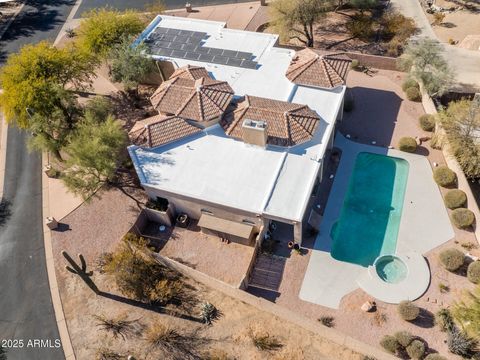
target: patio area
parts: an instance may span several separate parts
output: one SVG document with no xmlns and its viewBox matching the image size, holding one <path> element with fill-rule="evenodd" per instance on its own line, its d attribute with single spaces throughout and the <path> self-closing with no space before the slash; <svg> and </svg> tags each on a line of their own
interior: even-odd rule
<svg viewBox="0 0 480 360">
<path fill-rule="evenodd" d="M 178 226 L 167 227 L 162 231 L 160 231 L 160 224 L 155 222 L 148 221 L 141 231 L 142 235 L 150 239 L 151 245 L 155 247 L 159 254 L 181 263 L 235 287 L 239 287 L 250 266 L 254 251 L 254 247 L 231 242 L 227 243 L 222 241 L 220 237 L 209 234 L 203 233 L 198 225 L 196 220 L 192 220 L 186 229 Z"/>
</svg>

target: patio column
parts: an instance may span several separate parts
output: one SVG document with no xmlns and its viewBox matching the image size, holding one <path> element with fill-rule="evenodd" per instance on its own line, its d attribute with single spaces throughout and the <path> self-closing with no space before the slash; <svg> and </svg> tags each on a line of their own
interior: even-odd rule
<svg viewBox="0 0 480 360">
<path fill-rule="evenodd" d="M 302 244 L 302 236 L 303 230 L 302 232 L 303 225 L 302 227 L 302 222 L 297 222 L 295 223 L 294 224 L 294 241 L 300 245 Z"/>
</svg>

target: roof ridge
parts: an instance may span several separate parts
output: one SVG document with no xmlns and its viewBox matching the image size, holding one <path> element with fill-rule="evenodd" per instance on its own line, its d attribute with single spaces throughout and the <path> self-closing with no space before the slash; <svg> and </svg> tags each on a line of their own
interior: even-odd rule
<svg viewBox="0 0 480 360">
<path fill-rule="evenodd" d="M 242 113 L 241 114 L 236 120 L 234 115 L 234 119 L 226 131 L 227 135 L 230 135 L 233 130 L 239 122 L 242 117 L 243 119 L 243 117 L 249 108 L 250 107 L 250 103 L 249 98 L 248 100 L 249 95 L 245 95 L 243 101 L 239 103 L 242 104 L 243 108 L 238 109 L 238 108 L 233 111 L 233 113 L 238 112 Z M 242 103 L 245 102 L 245 104 Z"/>
<path fill-rule="evenodd" d="M 181 117 L 180 113 L 183 111 L 197 93 L 194 89 L 192 90 L 190 95 L 185 101 L 177 110 L 176 114 L 174 115 Z"/>
</svg>

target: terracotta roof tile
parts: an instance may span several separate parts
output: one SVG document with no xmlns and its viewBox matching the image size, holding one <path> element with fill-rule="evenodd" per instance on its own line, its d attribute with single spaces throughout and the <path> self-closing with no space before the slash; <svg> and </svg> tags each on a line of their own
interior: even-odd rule
<svg viewBox="0 0 480 360">
<path fill-rule="evenodd" d="M 228 83 L 224 81 L 218 81 L 211 78 L 205 68 L 191 66 L 188 66 L 177 69 L 168 80 L 162 83 L 152 96 L 151 100 L 153 107 L 161 113 L 170 115 L 174 115 L 200 122 L 212 120 L 222 116 L 232 99 L 234 92 Z"/>
<path fill-rule="evenodd" d="M 291 146 L 311 140 L 320 120 L 318 114 L 306 105 L 297 104 L 265 98 L 256 97 L 247 95 L 242 101 L 232 103 L 227 114 L 223 118 L 221 123 L 227 134 L 233 137 L 243 139 L 243 131 L 242 127 L 244 120 L 260 120 L 267 122 L 267 143 L 274 145 L 287 146 Z"/>
<path fill-rule="evenodd" d="M 171 116 L 157 115 L 152 117 L 136 122 L 129 133 L 129 139 L 136 145 L 151 148 L 166 144 L 201 131 L 201 129 L 188 123 L 186 120 L 176 116 Z"/>
<path fill-rule="evenodd" d="M 325 88 L 333 88 L 342 85 L 344 85 L 351 61 L 345 54 L 323 54 L 321 55 L 310 49 L 305 49 L 297 51 L 289 66 L 286 73 L 286 77 L 291 81 L 299 85 L 315 86 Z"/>
</svg>

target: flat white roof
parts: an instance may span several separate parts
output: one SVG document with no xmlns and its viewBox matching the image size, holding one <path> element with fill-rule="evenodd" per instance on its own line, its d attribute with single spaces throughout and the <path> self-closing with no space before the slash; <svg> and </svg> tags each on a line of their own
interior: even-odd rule
<svg viewBox="0 0 480 360">
<path fill-rule="evenodd" d="M 259 65 L 256 70 L 175 58 L 155 57 L 173 62 L 177 66 L 194 65 L 203 66 L 218 80 L 228 81 L 238 97 L 246 94 L 307 105 L 318 113 L 321 120 L 311 141 L 289 148 L 272 146 L 264 148 L 247 144 L 227 136 L 219 125 L 206 129 L 201 133 L 158 148 L 147 149 L 131 146 L 129 150 L 141 182 L 145 186 L 259 214 L 263 214 L 292 221 L 301 221 L 317 174 L 343 100 L 345 85 L 331 90 L 295 85 L 286 78 L 285 73 L 294 54 L 293 50 L 274 47 L 277 35 L 226 29 L 225 23 L 159 15 L 140 36 L 140 40 L 145 38 L 158 27 L 162 27 L 205 32 L 209 35 L 205 46 L 253 53 Z"/>
</svg>

